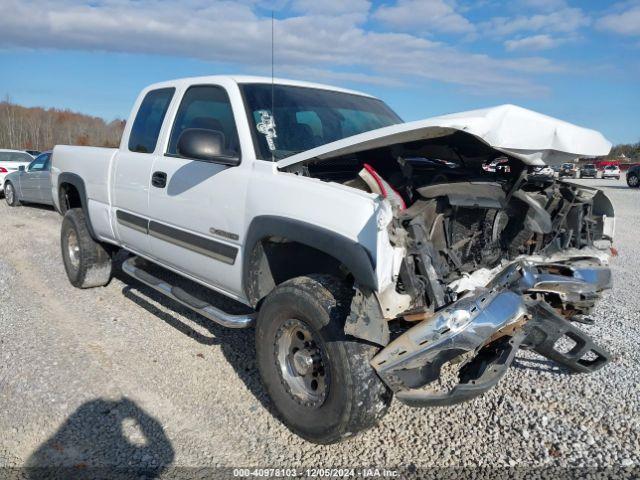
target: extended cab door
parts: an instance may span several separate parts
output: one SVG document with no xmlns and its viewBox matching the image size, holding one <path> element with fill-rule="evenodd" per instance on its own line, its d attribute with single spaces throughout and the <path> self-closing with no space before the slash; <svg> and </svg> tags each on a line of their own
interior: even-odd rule
<svg viewBox="0 0 640 480">
<path fill-rule="evenodd" d="M 152 175 L 154 180 L 150 189 L 149 202 L 150 219 L 149 234 L 153 256 L 162 262 L 233 297 L 241 297 L 241 261 L 239 253 L 244 229 L 244 205 L 246 193 L 248 165 L 230 166 L 183 157 L 178 150 L 178 139 L 186 129 L 202 129 L 213 130 L 222 135 L 226 155 L 240 158 L 240 144 L 229 94 L 223 86 L 207 84 L 188 87 L 182 97 L 169 133 L 164 154 L 155 159 Z"/>
<path fill-rule="evenodd" d="M 148 233 L 149 211 L 149 189 L 151 182 L 151 174 L 154 161 L 160 132 L 168 109 L 175 92 L 175 88 L 159 88 L 147 92 L 139 103 L 128 137 L 125 135 L 116 157 L 112 187 L 112 202 L 114 225 L 120 242 L 127 248 L 137 253 L 150 255 L 150 246 Z"/>
</svg>

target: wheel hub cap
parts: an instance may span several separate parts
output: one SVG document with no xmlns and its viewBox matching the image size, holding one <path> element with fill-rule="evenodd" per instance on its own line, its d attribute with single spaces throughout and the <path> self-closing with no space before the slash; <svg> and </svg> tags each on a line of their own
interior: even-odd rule
<svg viewBox="0 0 640 480">
<path fill-rule="evenodd" d="M 275 347 L 275 360 L 282 383 L 285 389 L 294 400 L 301 405 L 317 408 L 322 405 L 326 398 L 328 391 L 328 378 L 324 359 L 325 355 L 317 342 L 310 328 L 302 321 L 295 319 L 289 319 L 280 326 L 276 334 Z"/>
<path fill-rule="evenodd" d="M 7 185 L 5 195 L 6 193 L 6 198 L 9 204 L 12 204 L 14 196 L 12 187 L 10 186 L 12 185 Z"/>
<path fill-rule="evenodd" d="M 80 250 L 78 241 L 76 233 L 72 230 L 68 233 L 67 242 L 67 248 L 70 261 L 73 267 L 77 269 L 80 263 Z"/>
</svg>

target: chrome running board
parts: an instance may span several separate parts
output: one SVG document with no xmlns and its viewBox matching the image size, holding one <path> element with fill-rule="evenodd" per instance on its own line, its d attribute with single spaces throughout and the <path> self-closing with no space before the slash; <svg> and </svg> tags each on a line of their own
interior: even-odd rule
<svg viewBox="0 0 640 480">
<path fill-rule="evenodd" d="M 169 298 L 181 304 L 195 312 L 227 328 L 246 328 L 251 326 L 255 319 L 255 313 L 238 315 L 230 314 L 219 309 L 206 302 L 191 295 L 181 288 L 172 285 L 152 275 L 136 265 L 137 257 L 132 257 L 123 262 L 122 269 L 125 273 Z"/>
</svg>

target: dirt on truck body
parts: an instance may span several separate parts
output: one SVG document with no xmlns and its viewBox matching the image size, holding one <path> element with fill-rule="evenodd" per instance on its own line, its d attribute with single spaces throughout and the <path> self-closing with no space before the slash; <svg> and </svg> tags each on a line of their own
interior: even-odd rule
<svg viewBox="0 0 640 480">
<path fill-rule="evenodd" d="M 346 332 L 386 346 L 370 363 L 402 402 L 418 406 L 454 404 L 474 397 L 490 389 L 505 373 L 519 348 L 530 348 L 575 372 L 591 372 L 603 366 L 610 356 L 574 324 L 592 322 L 590 314 L 602 291 L 611 287 L 611 274 L 606 264 L 613 233 L 613 209 L 610 201 L 598 190 L 528 174 L 531 167 L 518 158 L 495 149 L 466 132 L 456 131 L 428 139 L 382 146 L 291 166 L 289 171 L 382 195 L 388 200 L 393 217 L 387 228 L 391 244 L 406 251 L 394 289 L 377 296 L 365 288 L 358 288 L 346 326 Z M 439 383 L 442 369 L 447 363 L 458 364 L 458 384 L 443 391 L 424 388 Z M 558 350 L 562 338 L 574 345 L 571 349 Z"/>
</svg>

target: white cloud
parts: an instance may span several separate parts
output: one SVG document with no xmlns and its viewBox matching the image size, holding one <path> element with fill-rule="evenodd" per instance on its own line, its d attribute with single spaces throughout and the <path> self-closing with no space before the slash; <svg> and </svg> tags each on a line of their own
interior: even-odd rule
<svg viewBox="0 0 640 480">
<path fill-rule="evenodd" d="M 559 45 L 563 41 L 546 34 L 541 34 L 515 39 L 511 39 L 504 42 L 506 50 L 511 51 L 522 50 L 535 51 L 551 49 Z"/>
<path fill-rule="evenodd" d="M 388 25 L 400 30 L 420 30 L 450 33 L 470 33 L 475 30 L 474 25 L 456 11 L 453 3 L 442 0 L 398 0 L 396 4 L 391 6 L 383 6 L 374 12 L 373 17 Z"/>
<path fill-rule="evenodd" d="M 566 0 L 520 0 L 520 3 L 525 7 L 543 11 L 550 11 L 567 8 L 567 4 Z"/>
<path fill-rule="evenodd" d="M 293 0 L 291 6 L 294 11 L 306 13 L 328 15 L 339 15 L 349 13 L 367 13 L 371 6 L 370 0 L 321 0 Z"/>
<path fill-rule="evenodd" d="M 258 1 L 184 0 L 180 3 L 169 0 L 139 0 L 133 3 L 122 0 L 99 0 L 88 6 L 81 0 L 62 0 L 53 6 L 48 0 L 2 0 L 0 47 L 18 47 L 138 53 L 178 56 L 237 65 L 240 72 L 270 73 L 271 19 Z M 276 44 L 276 72 L 299 78 L 312 79 L 321 77 L 338 81 L 392 85 L 403 84 L 418 85 L 433 80 L 459 85 L 470 91 L 488 91 L 529 95 L 546 91 L 531 79 L 531 73 L 555 72 L 559 69 L 544 58 L 495 59 L 487 55 L 467 53 L 442 43 L 404 33 L 368 31 L 362 27 L 363 10 L 346 9 L 340 13 L 330 9 L 319 13 L 297 14 L 284 18 L 281 10 L 275 22 Z M 167 77 L 179 77 L 181 72 L 167 72 Z M 297 8 L 315 8 L 298 4 Z"/>
<path fill-rule="evenodd" d="M 580 8 L 567 8 L 549 13 L 527 16 L 521 15 L 514 17 L 496 17 L 487 22 L 482 25 L 483 30 L 491 35 L 498 36 L 507 36 L 519 32 L 529 31 L 532 32 L 542 32 L 573 33 L 584 27 L 590 25 L 591 20 Z"/>
<path fill-rule="evenodd" d="M 640 36 L 640 2 L 626 3 L 627 8 L 623 8 L 622 11 L 611 13 L 599 19 L 596 26 L 600 29 L 623 35 L 632 36 Z"/>
</svg>

